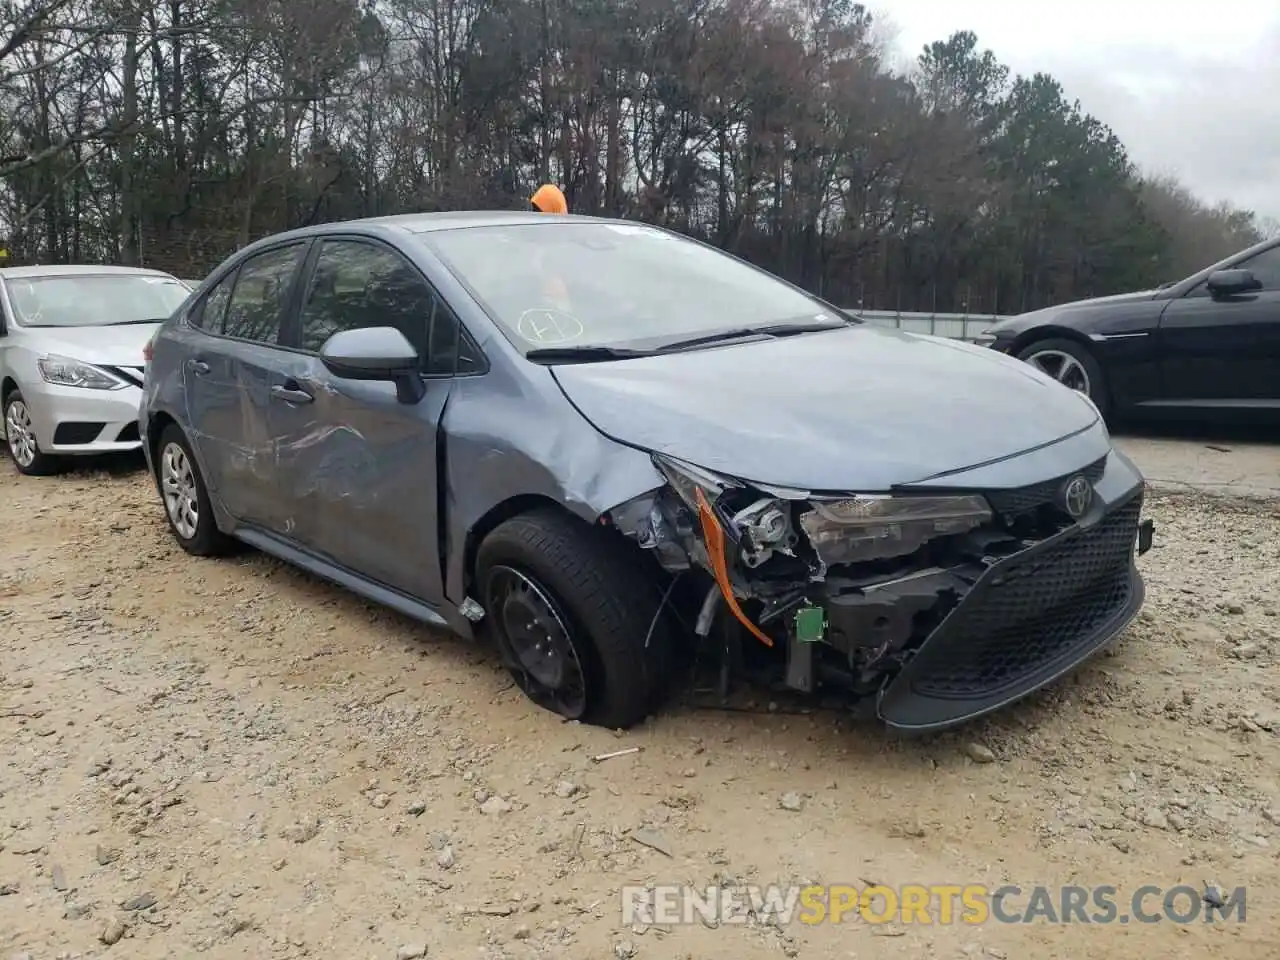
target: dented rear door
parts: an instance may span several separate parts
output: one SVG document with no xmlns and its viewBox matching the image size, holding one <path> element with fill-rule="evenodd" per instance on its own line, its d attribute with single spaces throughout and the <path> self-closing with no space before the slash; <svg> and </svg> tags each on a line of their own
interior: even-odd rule
<svg viewBox="0 0 1280 960">
<path fill-rule="evenodd" d="M 209 485 L 236 521 L 275 530 L 282 520 L 269 409 L 272 390 L 284 381 L 291 354 L 279 344 L 284 316 L 288 314 L 308 245 L 294 242 L 267 249 L 248 258 L 212 290 L 191 318 L 193 330 L 182 373 L 191 438 L 207 471 Z"/>
</svg>

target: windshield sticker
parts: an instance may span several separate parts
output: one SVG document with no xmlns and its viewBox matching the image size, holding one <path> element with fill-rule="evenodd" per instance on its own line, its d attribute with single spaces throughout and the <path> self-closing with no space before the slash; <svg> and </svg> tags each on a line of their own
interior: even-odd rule
<svg viewBox="0 0 1280 960">
<path fill-rule="evenodd" d="M 572 315 L 560 310 L 539 308 L 526 310 L 521 316 L 517 324 L 517 332 L 529 342 L 542 345 L 554 345 L 568 343 L 582 336 L 585 331 L 580 321 Z"/>
</svg>

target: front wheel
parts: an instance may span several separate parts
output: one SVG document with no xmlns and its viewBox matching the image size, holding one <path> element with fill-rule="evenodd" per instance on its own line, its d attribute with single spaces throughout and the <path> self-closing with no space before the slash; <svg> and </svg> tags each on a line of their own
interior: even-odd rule
<svg viewBox="0 0 1280 960">
<path fill-rule="evenodd" d="M 1030 344 L 1018 353 L 1017 357 L 1066 386 L 1088 396 L 1105 417 L 1109 411 L 1109 394 L 1102 367 L 1089 349 L 1080 343 L 1065 339 L 1045 339 Z"/>
<path fill-rule="evenodd" d="M 58 472 L 61 466 L 61 460 L 40 451 L 33 424 L 30 409 L 20 390 L 14 390 L 5 398 L 3 415 L 4 423 L 4 434 L 8 450 L 19 472 L 28 476 L 47 476 Z"/>
<path fill-rule="evenodd" d="M 656 578 L 645 568 L 631 546 L 614 535 L 552 508 L 520 515 L 501 524 L 481 543 L 477 558 L 477 580 L 490 630 L 506 667 L 522 691 L 535 703 L 568 719 L 611 728 L 628 728 L 643 720 L 665 690 L 671 669 L 672 634 Z"/>
</svg>

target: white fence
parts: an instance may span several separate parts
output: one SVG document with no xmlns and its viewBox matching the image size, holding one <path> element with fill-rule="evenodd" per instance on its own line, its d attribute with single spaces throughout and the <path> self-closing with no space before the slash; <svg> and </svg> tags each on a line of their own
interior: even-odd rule
<svg viewBox="0 0 1280 960">
<path fill-rule="evenodd" d="M 869 323 L 910 332 L 971 341 L 987 328 L 1005 317 L 997 315 L 911 312 L 864 310 L 846 309 L 847 313 L 860 317 Z"/>
</svg>

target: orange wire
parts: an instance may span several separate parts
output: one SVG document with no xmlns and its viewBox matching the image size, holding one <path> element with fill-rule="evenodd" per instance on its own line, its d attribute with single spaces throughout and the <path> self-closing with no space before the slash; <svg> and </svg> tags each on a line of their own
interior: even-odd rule
<svg viewBox="0 0 1280 960">
<path fill-rule="evenodd" d="M 728 573 L 725 546 L 725 538 L 722 526 L 700 488 L 695 488 L 699 514 L 713 574 L 724 598 L 731 612 L 749 631 L 768 647 L 773 647 L 773 640 L 747 617 L 734 596 Z"/>
</svg>

